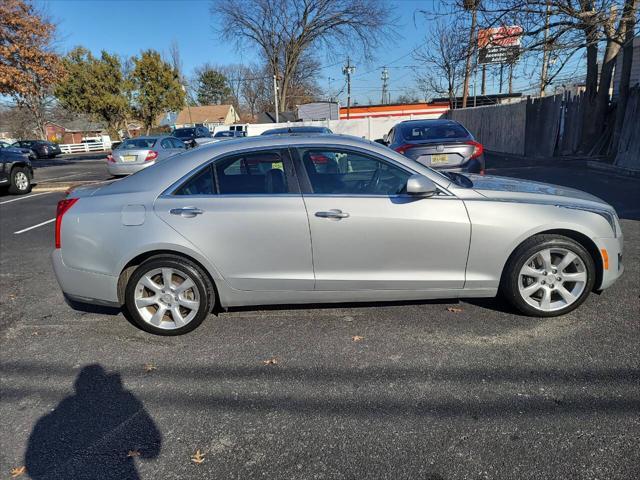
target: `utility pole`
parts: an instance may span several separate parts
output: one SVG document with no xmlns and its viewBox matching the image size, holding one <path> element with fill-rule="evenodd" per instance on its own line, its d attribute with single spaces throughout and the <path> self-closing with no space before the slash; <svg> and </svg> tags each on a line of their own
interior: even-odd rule
<svg viewBox="0 0 640 480">
<path fill-rule="evenodd" d="M 388 85 L 389 75 L 387 67 L 383 67 L 381 79 L 382 79 L 382 95 L 381 102 L 382 104 L 389 103 L 390 103 L 390 96 L 388 90 Z"/>
<path fill-rule="evenodd" d="M 477 13 L 478 1 L 474 0 L 464 0 L 464 10 L 471 10 L 471 25 L 469 35 L 469 39 L 467 47 L 465 65 L 465 70 L 463 87 L 462 108 L 467 108 L 467 101 L 469 94 L 469 87 L 472 68 L 472 60 L 473 52 L 476 46 L 476 35 Z"/>
<path fill-rule="evenodd" d="M 328 83 L 329 99 L 332 103 L 334 100 L 332 88 L 332 83 L 335 79 L 331 77 L 328 77 Z"/>
<path fill-rule="evenodd" d="M 273 75 L 274 100 L 275 106 L 275 123 L 279 123 L 279 112 L 278 97 L 278 93 L 277 76 Z"/>
<path fill-rule="evenodd" d="M 181 86 L 183 91 L 185 92 L 187 108 L 188 110 L 189 120 L 190 124 L 194 123 L 192 121 L 190 106 L 190 99 L 189 94 L 187 90 L 187 88 L 185 84 L 182 84 Z"/>
<path fill-rule="evenodd" d="M 486 95 L 486 64 L 482 64 L 481 77 L 481 94 L 482 96 Z"/>
<path fill-rule="evenodd" d="M 349 56 L 347 59 L 347 64 L 343 68 L 343 74 L 346 75 L 347 81 L 347 119 L 351 118 L 350 117 L 351 95 L 351 76 L 355 71 L 355 66 L 351 65 Z"/>
</svg>

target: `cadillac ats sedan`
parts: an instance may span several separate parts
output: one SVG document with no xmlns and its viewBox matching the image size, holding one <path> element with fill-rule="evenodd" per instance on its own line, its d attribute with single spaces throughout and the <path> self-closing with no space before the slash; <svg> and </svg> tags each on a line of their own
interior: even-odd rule
<svg viewBox="0 0 640 480">
<path fill-rule="evenodd" d="M 590 293 L 608 288 L 622 273 L 622 233 L 614 208 L 597 198 L 581 191 L 545 184 L 498 177 L 441 173 L 378 144 L 353 137 L 334 135 L 276 135 L 226 141 L 204 146 L 161 161 L 120 181 L 76 189 L 58 204 L 52 261 L 58 281 L 71 306 L 81 303 L 115 306 L 126 310 L 140 328 L 159 335 L 177 335 L 193 330 L 214 310 L 236 306 L 371 301 L 403 301 L 440 298 L 491 297 L 500 293 L 521 313 L 533 316 L 553 316 L 567 313 L 582 304 Z"/>
</svg>

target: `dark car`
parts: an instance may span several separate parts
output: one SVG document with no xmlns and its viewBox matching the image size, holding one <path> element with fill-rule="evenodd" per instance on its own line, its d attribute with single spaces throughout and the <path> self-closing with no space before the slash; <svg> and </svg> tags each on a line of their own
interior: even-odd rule
<svg viewBox="0 0 640 480">
<path fill-rule="evenodd" d="M 191 148 L 196 146 L 200 143 L 206 143 L 212 136 L 208 128 L 203 126 L 197 126 L 195 127 L 178 128 L 173 131 L 171 135 L 183 141 L 187 147 Z"/>
<path fill-rule="evenodd" d="M 213 136 L 214 139 L 223 140 L 225 139 L 236 138 L 246 137 L 246 133 L 245 131 L 237 130 L 227 130 L 223 131 L 220 131 L 216 132 Z"/>
<path fill-rule="evenodd" d="M 22 140 L 10 145 L 14 148 L 28 149 L 32 153 L 28 156 L 33 159 L 42 158 L 53 158 L 62 153 L 60 147 L 56 144 L 52 142 L 41 140 Z"/>
<path fill-rule="evenodd" d="M 25 154 L 30 158 L 35 158 L 35 155 L 30 149 L 26 148 L 14 147 L 13 145 L 15 144 L 8 144 L 10 143 L 4 141 L 0 141 L 0 149 L 7 149 L 7 150 L 20 153 Z"/>
<path fill-rule="evenodd" d="M 384 144 L 404 155 L 434 169 L 475 173 L 484 173 L 485 163 L 482 144 L 476 141 L 473 136 L 466 128 L 456 121 L 443 119 L 430 119 L 426 120 L 408 120 L 395 125 L 380 143 Z"/>
<path fill-rule="evenodd" d="M 287 127 L 272 129 L 264 131 L 261 135 L 274 135 L 281 134 L 279 135 L 294 134 L 330 134 L 334 133 L 327 127 L 303 126 L 295 126 L 293 127 Z"/>
<path fill-rule="evenodd" d="M 10 148 L 0 148 L 0 187 L 8 187 L 10 193 L 15 194 L 25 194 L 30 192 L 32 187 L 33 169 L 30 161 L 27 155 Z"/>
</svg>

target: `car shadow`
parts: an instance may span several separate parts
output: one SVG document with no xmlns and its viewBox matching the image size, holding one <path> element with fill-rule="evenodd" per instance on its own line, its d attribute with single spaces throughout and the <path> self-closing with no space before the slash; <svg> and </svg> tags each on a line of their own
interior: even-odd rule
<svg viewBox="0 0 640 480">
<path fill-rule="evenodd" d="M 124 390 L 119 373 L 107 373 L 101 365 L 95 364 L 83 367 L 74 383 L 75 392 L 61 401 L 52 411 L 38 420 L 31 433 L 25 455 L 25 466 L 32 479 L 139 479 L 135 458 L 152 459 L 159 455 L 163 436 L 141 402 L 129 390 Z"/>
</svg>

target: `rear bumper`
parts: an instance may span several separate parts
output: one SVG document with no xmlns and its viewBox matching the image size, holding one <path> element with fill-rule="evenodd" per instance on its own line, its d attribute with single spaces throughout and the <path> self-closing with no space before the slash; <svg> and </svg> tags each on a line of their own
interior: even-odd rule
<svg viewBox="0 0 640 480">
<path fill-rule="evenodd" d="M 461 165 L 451 166 L 445 166 L 447 165 L 441 167 L 430 165 L 430 168 L 437 170 L 450 171 L 454 172 L 467 173 L 473 173 L 478 174 L 485 170 L 485 163 L 484 156 L 469 160 Z"/>
<path fill-rule="evenodd" d="M 121 175 L 129 175 L 148 167 L 154 164 L 156 162 L 150 161 L 143 164 L 129 164 L 119 163 L 107 162 L 107 170 L 110 174 L 114 176 Z"/>
<path fill-rule="evenodd" d="M 595 240 L 602 256 L 603 254 L 603 249 L 606 250 L 608 261 L 608 268 L 603 269 L 602 281 L 596 287 L 597 290 L 603 290 L 611 286 L 624 272 L 623 257 L 623 236 L 621 235 L 617 238 L 599 238 Z"/>
<path fill-rule="evenodd" d="M 60 248 L 52 252 L 51 256 L 54 272 L 57 280 L 65 296 L 77 302 L 97 305 L 119 307 L 120 305 L 118 300 L 117 289 L 118 277 L 69 268 L 64 264 Z"/>
</svg>

